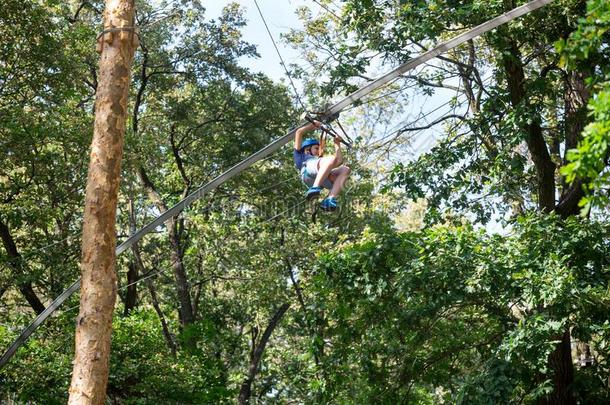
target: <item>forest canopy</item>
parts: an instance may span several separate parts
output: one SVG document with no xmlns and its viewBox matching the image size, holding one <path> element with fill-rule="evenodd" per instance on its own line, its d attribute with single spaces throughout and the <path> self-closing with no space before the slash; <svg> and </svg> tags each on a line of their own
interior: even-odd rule
<svg viewBox="0 0 610 405">
<path fill-rule="evenodd" d="M 298 403 L 414 403 L 495 403 L 592 404 L 610 402 L 610 3 L 604 0 L 555 0 L 546 6 L 465 43 L 399 78 L 343 111 L 339 120 L 356 142 L 343 156 L 352 173 L 336 213 L 317 212 L 303 200 L 304 186 L 293 166 L 291 146 L 279 150 L 200 199 L 116 258 L 118 300 L 114 308 L 106 401 L 119 404 Z M 116 220 L 119 243 L 204 184 L 301 123 L 302 104 L 313 110 L 344 96 L 420 53 L 526 2 L 509 0 L 428 1 L 318 0 L 294 9 L 302 25 L 275 39 L 297 51 L 301 59 L 286 66 L 300 94 L 287 81 L 249 68 L 244 60 L 259 57 L 256 46 L 242 33 L 249 22 L 243 4 L 227 2 L 219 16 L 210 16 L 203 1 L 135 1 L 139 44 L 132 63 Z M 100 79 L 96 42 L 103 23 L 104 1 L 4 0 L 0 9 L 0 234 L 0 350 L 6 350 L 26 326 L 81 275 L 80 261 L 86 181 Z M 0 370 L 0 402 L 54 404 L 68 401 L 80 294 L 73 295 L 50 317 Z"/>
</svg>

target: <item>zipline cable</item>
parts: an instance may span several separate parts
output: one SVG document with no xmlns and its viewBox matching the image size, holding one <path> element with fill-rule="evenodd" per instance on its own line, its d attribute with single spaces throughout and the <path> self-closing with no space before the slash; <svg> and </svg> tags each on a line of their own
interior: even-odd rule
<svg viewBox="0 0 610 405">
<path fill-rule="evenodd" d="M 349 105 L 357 102 L 363 97 L 382 86 L 423 63 L 497 27 L 532 11 L 551 3 L 554 0 L 535 0 L 512 10 L 467 31 L 400 65 L 396 68 L 340 100 L 329 108 L 323 115 L 329 117 L 340 112 Z M 294 127 L 286 134 L 232 167 L 209 182 L 196 190 L 135 233 L 116 248 L 116 255 L 121 254 L 148 233 L 165 223 L 170 218 L 176 216 L 192 203 L 201 198 L 207 193 L 240 173 L 258 161 L 274 152 L 292 140 L 298 127 Z M 6 364 L 16 351 L 28 338 L 39 325 L 45 320 L 73 293 L 80 287 L 80 278 L 52 302 L 18 337 L 0 359 L 0 369 Z"/>
<path fill-rule="evenodd" d="M 118 290 L 123 290 L 131 286 L 139 283 L 153 277 L 164 273 L 175 263 L 177 259 L 171 262 L 169 266 L 164 269 L 158 270 L 154 272 L 149 272 L 145 274 L 137 280 L 119 288 Z M 304 203 L 304 201 L 300 201 L 300 202 L 293 205 L 287 209 L 277 214 L 267 218 L 261 221 L 258 225 L 264 224 L 273 220 L 298 207 Z M 289 178 L 279 182 L 275 183 L 272 185 L 264 188 L 258 191 L 265 191 L 270 189 L 275 188 L 279 185 L 294 180 L 293 178 Z M 66 313 L 75 309 L 79 308 L 80 304 L 69 308 L 68 308 L 62 312 Z M 201 214 L 212 210 L 213 206 L 210 206 L 198 213 Z M 230 198 L 237 196 L 243 196 L 240 194 L 232 194 L 225 197 Z M 61 296 L 62 296 L 73 287 L 71 287 L 67 290 L 63 292 Z"/>
</svg>

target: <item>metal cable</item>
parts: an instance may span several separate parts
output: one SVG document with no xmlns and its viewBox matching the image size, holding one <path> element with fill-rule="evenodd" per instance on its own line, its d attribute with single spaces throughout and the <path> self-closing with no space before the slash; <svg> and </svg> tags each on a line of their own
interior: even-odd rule
<svg viewBox="0 0 610 405">
<path fill-rule="evenodd" d="M 406 128 L 407 126 L 411 126 L 433 114 L 433 113 L 450 104 L 455 100 L 451 99 L 438 106 L 432 110 L 428 111 L 423 115 L 418 117 L 414 120 L 408 123 L 402 122 L 393 128 L 401 127 L 398 129 L 392 130 L 389 134 L 382 137 L 369 146 L 375 148 L 382 147 L 381 143 L 387 139 L 391 137 L 400 134 L 401 132 L 405 132 L 410 128 Z M 483 85 L 488 84 L 492 81 L 492 77 L 483 80 Z M 414 131 L 414 135 L 421 133 L 424 129 Z"/>
<path fill-rule="evenodd" d="M 316 0 L 311 0 L 315 3 L 322 8 L 335 17 L 335 19 L 339 20 L 340 21 L 341 19 L 335 12 L 325 5 Z"/>
<path fill-rule="evenodd" d="M 286 65 L 277 45 L 270 30 L 263 14 L 258 4 L 257 0 L 253 0 L 263 23 L 272 42 L 277 54 L 280 59 L 280 62 L 283 67 L 287 77 L 294 91 L 295 96 L 303 111 L 304 112 L 308 111 L 304 104 L 299 95 L 299 93 L 294 83 Z"/>
</svg>

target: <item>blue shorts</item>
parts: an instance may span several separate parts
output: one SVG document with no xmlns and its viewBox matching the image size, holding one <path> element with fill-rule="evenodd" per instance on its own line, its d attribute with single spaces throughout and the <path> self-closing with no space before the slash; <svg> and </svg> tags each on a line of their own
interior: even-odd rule
<svg viewBox="0 0 610 405">
<path fill-rule="evenodd" d="M 315 180 L 318 173 L 318 163 L 320 158 L 312 158 L 303 163 L 300 174 L 303 182 L 310 187 L 313 186 Z M 327 178 L 322 182 L 321 186 L 329 190 L 332 190 L 333 183 Z"/>
</svg>

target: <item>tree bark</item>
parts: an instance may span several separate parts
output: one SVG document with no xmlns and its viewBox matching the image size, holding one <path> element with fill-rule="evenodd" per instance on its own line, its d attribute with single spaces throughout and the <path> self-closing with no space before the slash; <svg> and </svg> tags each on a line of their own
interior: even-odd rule
<svg viewBox="0 0 610 405">
<path fill-rule="evenodd" d="M 565 79 L 564 103 L 565 119 L 565 142 L 563 164 L 567 164 L 567 153 L 569 150 L 577 147 L 578 143 L 582 137 L 582 133 L 588 121 L 586 106 L 590 97 L 590 93 L 586 86 L 585 81 L 586 75 L 580 72 L 569 72 Z M 561 179 L 563 188 L 556 210 L 559 215 L 565 218 L 572 215 L 577 215 L 579 211 L 578 203 L 584 196 L 583 183 L 581 179 L 577 179 L 570 185 L 565 184 L 565 180 Z"/>
<path fill-rule="evenodd" d="M 82 274 L 80 310 L 77 320 L 75 344 L 75 357 L 68 404 L 104 404 L 108 377 L 112 316 L 117 293 L 115 268 L 116 264 L 116 211 L 126 120 L 131 65 L 137 44 L 136 34 L 128 28 L 134 26 L 135 5 L 133 0 L 107 0 L 104 18 L 104 30 L 120 27 L 127 29 L 106 32 L 101 38 L 101 51 L 99 84 L 96 97 L 96 109 L 94 130 L 88 175 L 83 223 L 81 270 Z"/>
<path fill-rule="evenodd" d="M 19 290 L 25 298 L 33 310 L 39 315 L 46 308 L 34 291 L 31 282 L 25 280 L 25 273 L 23 269 L 23 259 L 19 253 L 15 242 L 8 227 L 4 222 L 0 220 L 0 237 L 6 250 L 9 261 L 9 267 L 14 270 L 16 280 L 23 279 L 17 282 Z"/>
<path fill-rule="evenodd" d="M 537 187 L 539 210 L 543 212 L 551 212 L 555 210 L 564 218 L 577 213 L 578 194 L 582 191 L 580 181 L 575 182 L 564 195 L 556 207 L 555 200 L 556 183 L 555 174 L 555 164 L 552 160 L 539 121 L 534 120 L 524 128 L 527 134 L 526 143 L 536 169 L 538 182 Z M 570 333 L 568 329 L 560 338 L 560 342 L 549 358 L 549 365 L 552 371 L 553 392 L 538 402 L 541 404 L 575 404 L 575 399 L 571 388 L 574 381 L 574 370 L 571 357 L 570 340 Z M 520 53 L 515 43 L 511 42 L 508 47 L 509 53 L 503 55 L 503 64 L 507 77 L 508 87 L 511 103 L 514 107 L 527 102 L 524 86 L 525 75 Z M 566 96 L 566 118 L 569 122 L 582 106 L 577 98 Z M 566 146 L 576 143 L 580 133 L 575 120 L 566 136 Z M 572 78 L 575 86 L 580 91 L 583 87 L 578 85 L 578 78 Z"/>
<path fill-rule="evenodd" d="M 190 292 L 190 288 L 186 272 L 182 258 L 182 251 L 177 222 L 177 217 L 172 217 L 166 223 L 169 232 L 170 250 L 170 258 L 175 280 L 176 290 L 180 305 L 179 310 L 180 322 L 183 327 L 193 323 L 195 319 Z M 148 177 L 143 167 L 141 167 L 138 173 L 141 181 L 147 191 L 149 197 L 161 212 L 167 211 L 167 206 Z"/>
<path fill-rule="evenodd" d="M 176 357 L 176 345 L 158 301 L 155 287 L 150 277 L 147 277 L 145 281 L 151 297 L 152 304 L 160 320 L 164 337 L 173 357 Z M 147 272 L 141 256 L 138 243 L 134 243 L 131 249 L 134 257 L 133 264 L 137 276 L 138 273 L 143 275 Z M 129 215 L 130 231 L 133 236 L 137 230 L 136 212 L 133 199 L 130 199 L 129 210 Z"/>
<path fill-rule="evenodd" d="M 572 387 L 574 380 L 574 369 L 571 354 L 571 339 L 569 329 L 566 329 L 560 338 L 560 342 L 556 348 L 549 357 L 549 365 L 553 372 L 552 380 L 553 382 L 553 391 L 547 396 L 537 402 L 541 405 L 572 405 L 576 404 Z"/>
<path fill-rule="evenodd" d="M 127 284 L 125 296 L 124 301 L 124 309 L 123 316 L 128 316 L 131 311 L 136 308 L 137 298 L 137 290 L 138 270 L 136 265 L 132 260 L 128 265 L 127 280 Z"/>
<path fill-rule="evenodd" d="M 587 122 L 586 107 L 590 94 L 586 87 L 584 73 L 572 72 L 566 76 L 564 97 L 565 105 L 565 143 L 563 164 L 567 163 L 566 155 L 568 150 L 577 147 Z M 560 337 L 560 342 L 549 358 L 549 364 L 553 372 L 553 380 L 554 390 L 549 396 L 538 402 L 547 405 L 553 404 L 566 405 L 575 403 L 572 387 L 574 380 L 574 367 L 571 354 L 571 335 L 568 327 Z M 563 184 L 564 187 L 555 211 L 564 219 L 579 213 L 578 203 L 584 195 L 582 179 L 577 179 L 570 185 Z"/>
<path fill-rule="evenodd" d="M 162 331 L 167 344 L 174 358 L 176 357 L 177 348 L 174 340 L 172 336 L 165 318 L 163 313 L 160 307 L 153 282 L 149 278 L 146 281 L 151 297 L 152 304 L 160 320 L 162 327 Z"/>
<path fill-rule="evenodd" d="M 242 383 L 238 399 L 238 404 L 247 404 L 251 396 L 251 386 L 258 371 L 258 367 L 267 343 L 273 331 L 284 315 L 291 304 L 285 303 L 280 306 L 269 322 L 259 342 L 257 344 L 255 337 L 253 340 L 253 345 L 250 358 L 248 373 L 243 383 Z"/>
<path fill-rule="evenodd" d="M 190 293 L 190 288 L 183 262 L 181 244 L 177 224 L 177 218 L 173 217 L 165 223 L 169 231 L 170 253 L 170 258 L 174 275 L 176 290 L 180 304 L 179 309 L 179 318 L 182 327 L 191 324 L 195 321 L 195 314 Z M 140 72 L 140 85 L 137 92 L 132 120 L 132 129 L 135 135 L 139 133 L 139 117 L 140 109 L 144 101 L 144 97 L 149 78 L 148 69 L 149 53 L 146 47 L 142 45 L 142 66 Z M 139 167 L 138 172 L 138 177 L 146 190 L 149 197 L 158 209 L 164 213 L 168 208 L 145 171 L 144 167 Z M 173 143 L 172 149 L 176 157 L 176 152 Z M 191 182 L 187 181 L 187 190 Z M 180 169 L 181 168 L 179 159 L 177 162 Z M 179 171 L 183 174 L 183 170 Z"/>
<path fill-rule="evenodd" d="M 550 156 L 543 134 L 539 120 L 534 120 L 523 128 L 527 134 L 526 141 L 532 160 L 536 168 L 538 184 L 537 183 L 538 206 L 541 211 L 546 212 L 551 212 L 555 207 L 555 165 Z M 511 42 L 508 47 L 507 53 L 503 53 L 502 60 L 507 78 L 508 87 L 511 103 L 515 107 L 526 102 L 524 84 L 525 76 L 520 52 L 516 44 Z"/>
<path fill-rule="evenodd" d="M 127 282 L 127 290 L 124 299 L 124 311 L 123 316 L 127 316 L 135 307 L 137 302 L 137 285 L 139 270 L 143 270 L 140 262 L 140 258 L 138 252 L 137 245 L 136 243 L 132 249 L 135 258 L 128 263 Z M 137 231 L 136 215 L 135 212 L 134 200 L 130 196 L 129 201 L 129 223 L 131 236 Z M 130 187 L 130 195 L 133 193 Z"/>
</svg>

